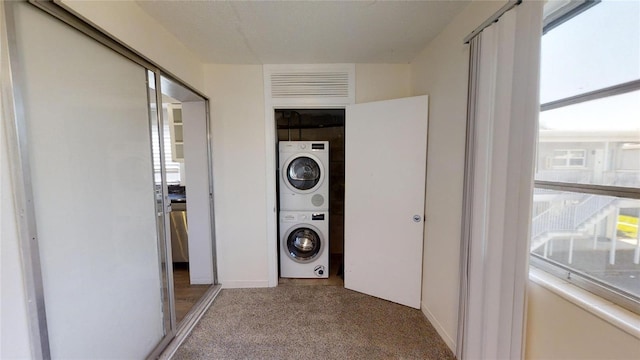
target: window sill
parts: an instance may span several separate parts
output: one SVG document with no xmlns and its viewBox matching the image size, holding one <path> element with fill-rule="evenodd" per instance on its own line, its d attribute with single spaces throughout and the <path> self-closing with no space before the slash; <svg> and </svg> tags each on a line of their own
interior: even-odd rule
<svg viewBox="0 0 640 360">
<path fill-rule="evenodd" d="M 622 308 L 615 304 L 565 281 L 562 279 L 534 267 L 530 267 L 529 279 L 535 283 L 543 287 L 592 314 L 635 337 L 640 340 L 640 315 L 634 313 Z"/>
</svg>

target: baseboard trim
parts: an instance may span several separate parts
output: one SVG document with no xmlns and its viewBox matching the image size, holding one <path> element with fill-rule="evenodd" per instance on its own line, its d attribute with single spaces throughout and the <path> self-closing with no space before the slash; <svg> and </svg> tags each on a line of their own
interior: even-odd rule
<svg viewBox="0 0 640 360">
<path fill-rule="evenodd" d="M 425 303 L 421 301 L 421 310 L 427 319 L 434 327 L 437 332 L 441 337 L 454 354 L 456 353 L 456 341 L 448 334 L 444 328 L 436 318 L 429 310 Z"/>
<path fill-rule="evenodd" d="M 180 346 L 187 338 L 195 326 L 202 317 L 206 311 L 211 305 L 222 289 L 222 285 L 216 285 L 211 287 L 195 305 L 182 321 L 179 326 L 173 339 L 167 346 L 157 359 L 164 360 L 169 360 L 173 357 Z"/>
<path fill-rule="evenodd" d="M 209 278 L 197 278 L 193 279 L 190 279 L 191 284 L 194 285 L 209 285 L 213 283 L 213 279 Z"/>
<path fill-rule="evenodd" d="M 226 289 L 229 288 L 258 288 L 269 287 L 269 281 L 267 280 L 222 280 L 221 283 L 223 283 L 222 287 Z"/>
</svg>

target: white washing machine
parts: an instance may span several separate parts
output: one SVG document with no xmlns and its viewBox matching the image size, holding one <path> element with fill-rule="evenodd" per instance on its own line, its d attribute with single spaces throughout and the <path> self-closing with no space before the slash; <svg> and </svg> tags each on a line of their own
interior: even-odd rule
<svg viewBox="0 0 640 360">
<path fill-rule="evenodd" d="M 323 211 L 328 210 L 329 190 L 329 179 L 328 175 L 329 163 L 329 141 L 280 141 L 279 146 L 279 176 L 280 210 L 287 211 Z"/>
<path fill-rule="evenodd" d="M 280 276 L 286 278 L 329 278 L 329 212 L 295 211 L 280 211 Z"/>
</svg>

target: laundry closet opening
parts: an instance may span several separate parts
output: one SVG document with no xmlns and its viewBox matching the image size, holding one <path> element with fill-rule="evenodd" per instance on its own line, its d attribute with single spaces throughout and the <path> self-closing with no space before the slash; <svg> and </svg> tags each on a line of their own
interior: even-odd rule
<svg viewBox="0 0 640 360">
<path fill-rule="evenodd" d="M 312 283 L 343 286 L 344 232 L 345 136 L 345 109 L 277 109 L 274 114 L 277 141 L 276 152 L 278 168 L 277 179 L 279 278 L 279 285 Z"/>
</svg>

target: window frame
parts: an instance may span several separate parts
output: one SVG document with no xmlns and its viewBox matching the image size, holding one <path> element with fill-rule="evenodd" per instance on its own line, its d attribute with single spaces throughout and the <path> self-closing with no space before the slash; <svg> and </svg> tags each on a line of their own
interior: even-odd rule
<svg viewBox="0 0 640 360">
<path fill-rule="evenodd" d="M 608 284 L 591 275 L 530 251 L 530 265 L 540 269 L 568 282 L 640 315 L 640 294 L 636 295 Z M 603 195 L 629 199 L 640 200 L 640 188 L 593 184 L 574 183 L 559 181 L 536 180 L 534 174 L 533 188 L 551 190 L 572 192 L 582 194 Z M 540 105 L 540 112 L 551 110 L 581 103 L 623 94 L 640 90 L 640 79 L 631 81 L 551 101 Z M 555 152 L 549 159 L 549 169 L 577 169 L 587 167 L 587 151 L 583 149 L 557 149 L 557 151 L 567 151 L 566 166 L 553 166 L 553 160 L 557 158 Z M 586 1 L 579 7 L 575 7 L 563 15 L 551 14 L 556 19 L 551 23 L 544 26 L 543 35 L 547 32 L 576 16 L 600 1 Z M 568 166 L 570 158 L 569 152 L 583 150 L 585 155 L 582 166 Z M 539 145 L 539 133 L 536 133 L 536 141 Z"/>
<path fill-rule="evenodd" d="M 163 124 L 163 138 L 162 138 L 165 157 L 165 171 L 167 176 L 172 178 L 167 180 L 168 185 L 178 185 L 182 183 L 181 163 L 173 160 L 174 159 L 172 148 L 171 126 L 168 121 L 164 121 Z M 160 159 L 160 147 L 154 147 L 153 152 L 154 164 L 159 163 Z M 154 176 L 158 181 L 159 179 L 161 169 L 154 166 Z M 162 108 L 164 118 L 168 117 L 168 110 L 165 104 Z M 158 136 L 156 127 L 152 127 L 152 135 L 155 140 Z"/>
<path fill-rule="evenodd" d="M 549 168 L 556 169 L 576 169 L 585 168 L 587 161 L 587 149 L 554 149 L 551 158 L 551 162 Z M 580 159 L 582 163 L 579 165 L 572 165 L 570 160 L 575 160 Z M 555 165 L 554 162 L 556 160 L 560 160 L 560 159 L 564 160 L 564 164 L 560 165 Z M 580 152 L 582 156 L 573 156 L 574 154 Z M 564 152 L 564 155 L 557 155 L 561 152 Z"/>
</svg>

